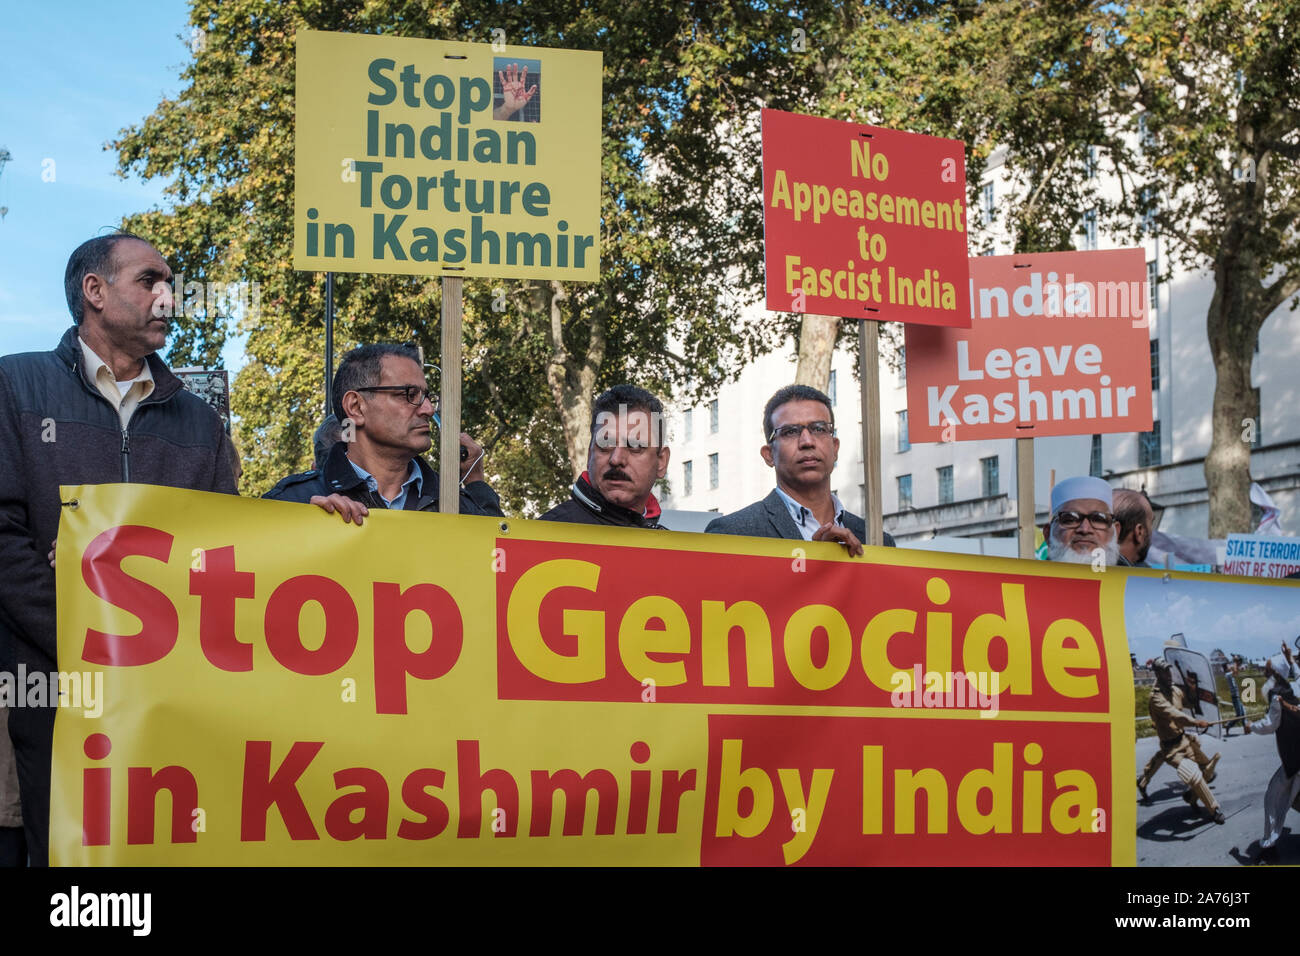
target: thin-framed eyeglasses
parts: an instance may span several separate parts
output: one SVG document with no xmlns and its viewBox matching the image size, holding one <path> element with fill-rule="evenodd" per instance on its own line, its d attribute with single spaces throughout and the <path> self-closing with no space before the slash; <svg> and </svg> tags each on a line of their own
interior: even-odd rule
<svg viewBox="0 0 1300 956">
<path fill-rule="evenodd" d="M 401 393 L 408 403 L 417 407 L 421 406 L 432 394 L 430 388 L 410 385 L 404 386 L 375 386 L 361 387 L 354 390 L 360 392 L 392 392 Z"/>
<path fill-rule="evenodd" d="M 776 427 L 769 438 L 769 443 L 773 442 L 778 438 L 785 438 L 790 439 L 798 437 L 806 428 L 814 438 L 832 437 L 835 433 L 835 427 L 830 422 L 822 421 L 815 421 L 804 424 L 789 424 Z"/>
</svg>

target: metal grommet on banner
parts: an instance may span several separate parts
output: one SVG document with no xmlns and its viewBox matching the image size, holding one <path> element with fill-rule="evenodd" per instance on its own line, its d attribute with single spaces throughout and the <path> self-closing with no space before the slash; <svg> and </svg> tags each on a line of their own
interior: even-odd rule
<svg viewBox="0 0 1300 956">
<path fill-rule="evenodd" d="M 75 511 L 79 506 L 79 499 L 74 498 L 71 501 L 61 502 L 61 507 L 68 507 Z"/>
<path fill-rule="evenodd" d="M 501 521 L 498 526 L 501 533 L 505 534 L 509 534 L 509 523 L 506 521 Z"/>
</svg>

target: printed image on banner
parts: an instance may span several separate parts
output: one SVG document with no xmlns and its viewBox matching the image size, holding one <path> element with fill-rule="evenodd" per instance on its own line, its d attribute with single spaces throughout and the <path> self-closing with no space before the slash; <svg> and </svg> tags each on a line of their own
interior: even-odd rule
<svg viewBox="0 0 1300 956">
<path fill-rule="evenodd" d="M 908 327 L 905 332 L 910 441 L 927 442 L 1151 431 L 1153 418 L 1146 267 L 1142 249 L 972 257 L 969 261 L 972 322 L 968 330 Z"/>
<path fill-rule="evenodd" d="M 968 302 L 964 146 L 958 141 L 815 117 L 763 109 L 762 130 L 766 288 L 766 308 L 775 311 L 807 313 L 966 328 L 971 323 Z"/>
<path fill-rule="evenodd" d="M 594 281 L 599 270 L 601 53 L 491 45 L 301 30 L 297 36 L 294 267 L 303 270 L 520 278 L 529 277 Z"/>
<path fill-rule="evenodd" d="M 51 811 L 51 858 L 56 865 L 785 865 L 960 862 L 1130 865 L 1134 860 L 1132 682 L 1122 624 L 1124 575 L 1045 563 L 876 548 L 853 560 L 834 542 L 806 542 L 792 563 L 789 542 L 516 520 L 374 511 L 360 529 L 307 505 L 135 485 L 65 487 L 57 557 L 59 655 Z M 0 683 L 5 706 L 37 705 L 28 690 L 49 674 Z"/>
<path fill-rule="evenodd" d="M 1300 810 L 1300 637 L 1300 584 L 1293 582 L 1253 583 L 1241 578 L 1139 571 L 1128 576 L 1124 612 L 1134 666 L 1136 743 L 1137 861 L 1140 866 L 1232 866 L 1265 863 L 1300 864 L 1300 838 L 1293 810 Z"/>
</svg>

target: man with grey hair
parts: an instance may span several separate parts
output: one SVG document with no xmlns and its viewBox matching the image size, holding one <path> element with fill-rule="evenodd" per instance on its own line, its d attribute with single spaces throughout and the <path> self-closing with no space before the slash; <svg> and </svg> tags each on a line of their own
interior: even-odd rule
<svg viewBox="0 0 1300 956">
<path fill-rule="evenodd" d="M 1112 489 L 1103 479 L 1089 476 L 1067 478 L 1059 483 L 1051 491 L 1052 516 L 1047 531 L 1048 559 L 1060 562 L 1091 565 L 1102 555 L 1107 566 L 1119 564 L 1119 552 L 1115 520 L 1112 510 Z"/>
<path fill-rule="evenodd" d="M 51 565 L 61 509 L 59 485 L 130 482 L 235 494 L 233 451 L 219 416 L 205 401 L 187 390 L 156 353 L 165 346 L 173 307 L 172 271 L 160 253 L 141 237 L 121 233 L 88 239 L 73 251 L 65 269 L 65 295 L 74 323 L 53 351 L 0 357 L 0 534 L 0 562 L 6 582 L 0 590 L 0 671 L 57 672 L 55 574 Z M 9 710 L 9 732 L 15 751 L 27 848 L 33 865 L 47 864 L 53 707 L 22 707 Z"/>
<path fill-rule="evenodd" d="M 437 511 L 439 507 L 439 476 L 422 457 L 433 445 L 429 427 L 435 410 L 417 351 L 413 346 L 381 343 L 358 347 L 345 354 L 333 378 L 331 394 L 335 422 L 350 424 L 350 436 L 342 434 L 324 454 L 324 462 L 316 469 L 284 478 L 263 496 L 270 499 L 315 504 L 327 513 L 339 513 L 344 521 L 360 525 L 371 510 Z M 460 514 L 503 516 L 497 494 L 486 484 L 482 448 L 463 432 L 459 440 L 465 455 L 459 464 L 461 483 L 459 506 Z M 325 433 L 328 422 L 316 434 L 322 445 L 330 438 Z"/>
</svg>

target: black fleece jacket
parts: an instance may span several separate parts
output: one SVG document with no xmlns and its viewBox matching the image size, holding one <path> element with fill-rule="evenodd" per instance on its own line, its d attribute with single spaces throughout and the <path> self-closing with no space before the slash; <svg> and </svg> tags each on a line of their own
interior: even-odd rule
<svg viewBox="0 0 1300 956">
<path fill-rule="evenodd" d="M 379 496 L 370 492 L 365 480 L 359 476 L 346 457 L 347 443 L 340 441 L 333 446 L 322 469 L 287 476 L 263 496 L 269 499 L 308 503 L 313 496 L 327 496 L 338 493 L 357 501 L 372 509 L 383 509 L 387 507 Z M 497 494 L 484 481 L 474 481 L 460 488 L 459 508 L 460 514 L 504 517 Z M 419 455 L 414 460 L 422 474 L 422 493 L 417 501 L 412 492 L 407 494 L 404 511 L 437 511 L 439 506 L 439 475 Z"/>
<path fill-rule="evenodd" d="M 68 329 L 54 351 L 0 357 L 0 664 L 6 670 L 24 662 L 28 668 L 56 669 L 55 575 L 46 558 L 58 531 L 61 508 L 58 486 L 129 482 L 236 494 L 231 445 L 218 415 L 202 399 L 187 391 L 155 353 L 146 358 L 156 387 L 137 407 L 124 430 L 117 409 L 83 378 L 81 349 L 75 327 Z"/>
</svg>

